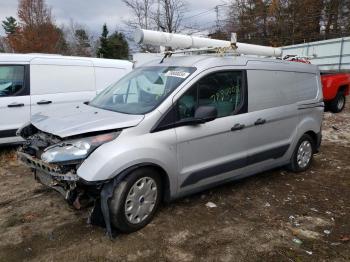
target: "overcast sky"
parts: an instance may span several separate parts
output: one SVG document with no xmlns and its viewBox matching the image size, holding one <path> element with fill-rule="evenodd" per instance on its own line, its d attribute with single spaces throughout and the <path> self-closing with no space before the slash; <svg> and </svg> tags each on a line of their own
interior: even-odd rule
<svg viewBox="0 0 350 262">
<path fill-rule="evenodd" d="M 85 25 L 90 32 L 95 35 L 99 35 L 103 24 L 106 22 L 110 30 L 110 31 L 125 28 L 125 23 L 122 22 L 127 20 L 131 15 L 130 11 L 121 0 L 46 0 L 46 3 L 52 8 L 52 12 L 56 22 L 59 25 L 65 24 L 69 25 L 71 20 L 79 24 Z M 199 14 L 213 8 L 217 5 L 222 4 L 224 0 L 187 0 L 188 5 L 187 12 L 184 17 L 193 17 L 184 20 L 186 25 L 197 28 L 206 28 L 215 24 L 215 20 L 216 18 L 214 10 L 207 12 L 202 15 L 197 15 Z M 17 19 L 17 12 L 18 0 L 0 0 L 0 18 L 1 22 L 6 16 L 13 16 Z M 0 29 L 0 35 L 4 34 L 2 26 Z"/>
</svg>

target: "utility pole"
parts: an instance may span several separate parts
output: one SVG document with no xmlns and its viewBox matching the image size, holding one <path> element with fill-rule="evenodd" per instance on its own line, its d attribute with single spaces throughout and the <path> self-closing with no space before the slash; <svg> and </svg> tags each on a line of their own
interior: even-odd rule
<svg viewBox="0 0 350 262">
<path fill-rule="evenodd" d="M 157 31 L 159 31 L 160 27 L 160 0 L 158 0 L 157 6 L 158 4 L 157 9 Z"/>
<path fill-rule="evenodd" d="M 216 30 L 219 31 L 219 5 L 216 5 L 215 9 L 216 15 Z"/>
</svg>

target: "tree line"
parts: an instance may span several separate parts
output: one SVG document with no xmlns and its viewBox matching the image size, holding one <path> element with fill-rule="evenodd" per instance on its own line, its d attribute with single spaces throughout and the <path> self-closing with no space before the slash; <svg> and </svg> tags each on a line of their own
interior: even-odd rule
<svg viewBox="0 0 350 262">
<path fill-rule="evenodd" d="M 18 21 L 12 16 L 6 17 L 2 22 L 2 26 L 7 36 L 0 38 L 0 52 L 31 53 L 39 53 L 58 54 L 78 56 L 95 56 L 104 58 L 125 59 L 129 59 L 129 47 L 124 35 L 116 31 L 110 35 L 106 24 L 103 25 L 101 37 L 96 40 L 90 35 L 85 27 L 71 21 L 70 26 L 56 26 L 51 12 L 51 8 L 46 5 L 45 0 L 19 0 L 17 13 Z"/>
<path fill-rule="evenodd" d="M 242 42 L 265 45 L 281 46 L 346 36 L 350 36 L 350 0 L 227 0 L 226 4 L 221 4 L 216 7 L 217 15 L 217 20 L 214 26 L 203 26 L 197 31 L 209 31 L 212 38 L 230 40 L 230 32 L 237 32 L 238 42 Z M 123 33 L 115 31 L 110 34 L 106 24 L 103 25 L 101 35 L 98 40 L 93 38 L 85 27 L 71 21 L 70 25 L 58 27 L 55 23 L 50 8 L 46 5 L 45 0 L 20 0 L 17 12 L 18 21 L 13 17 L 8 17 L 1 22 L 7 36 L 0 38 L 0 51 L 24 53 L 33 52 L 62 54 L 66 55 L 93 56 L 108 58 L 128 58 L 129 54 L 128 41 Z M 129 31 L 136 28 L 152 29 L 167 32 L 178 32 L 189 31 L 191 20 L 185 17 L 187 10 L 187 2 L 183 0 L 121 0 L 131 12 L 132 18 L 124 22 Z M 139 45 L 141 51 L 157 51 L 154 47 Z M 218 16 L 218 6 L 225 6 L 225 12 Z"/>
<path fill-rule="evenodd" d="M 224 38 L 228 38 L 227 32 L 237 32 L 238 40 L 242 42 L 266 45 L 281 46 L 334 38 L 348 36 L 350 35 L 350 0 L 236 0 L 230 2 L 226 17 L 220 21 L 221 28 L 216 29 L 216 33 Z"/>
<path fill-rule="evenodd" d="M 230 0 L 223 4 L 219 4 L 212 10 L 217 12 L 217 20 L 214 26 L 208 27 L 202 27 L 197 31 L 209 31 L 209 37 L 219 39 L 230 40 L 230 32 L 237 32 L 238 40 L 242 42 L 265 45 L 281 46 L 334 38 L 348 36 L 350 36 L 350 0 Z M 122 0 L 132 11 L 135 17 L 129 21 L 130 27 L 138 27 L 169 32 L 178 32 L 184 29 L 196 29 L 192 26 L 183 24 L 184 16 L 187 4 L 182 0 Z M 219 15 L 218 8 L 224 6 L 227 11 Z"/>
</svg>

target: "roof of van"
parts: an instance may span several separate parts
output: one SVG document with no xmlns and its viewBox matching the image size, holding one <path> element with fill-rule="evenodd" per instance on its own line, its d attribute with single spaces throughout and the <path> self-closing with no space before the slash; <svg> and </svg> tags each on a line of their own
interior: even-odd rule
<svg viewBox="0 0 350 262">
<path fill-rule="evenodd" d="M 176 56 L 169 58 L 164 59 L 163 63 L 159 63 L 161 59 L 157 59 L 143 65 L 140 67 L 147 66 L 172 66 L 195 67 L 201 69 L 205 69 L 213 67 L 228 66 L 247 66 L 247 69 L 261 69 L 268 70 L 285 71 L 289 71 L 311 73 L 317 73 L 319 68 L 315 65 L 301 63 L 271 58 L 263 58 L 243 56 L 228 56 L 206 55 L 190 55 L 188 56 Z"/>
<path fill-rule="evenodd" d="M 20 54 L 4 53 L 0 55 L 0 63 L 22 63 L 20 62 L 27 63 L 37 62 L 41 65 L 44 59 L 45 64 L 55 64 L 58 62 L 61 64 L 69 63 L 69 64 L 91 63 L 95 66 L 102 67 L 126 67 L 128 68 L 133 66 L 132 62 L 126 60 L 112 59 L 94 58 L 88 57 L 66 56 L 51 54 L 38 54 L 34 53 L 26 54 Z"/>
</svg>

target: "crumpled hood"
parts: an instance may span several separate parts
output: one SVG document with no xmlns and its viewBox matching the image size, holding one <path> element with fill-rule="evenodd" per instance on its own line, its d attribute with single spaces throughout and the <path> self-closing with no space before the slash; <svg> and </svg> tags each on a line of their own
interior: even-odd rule
<svg viewBox="0 0 350 262">
<path fill-rule="evenodd" d="M 50 106 L 49 110 L 32 115 L 31 124 L 40 130 L 44 132 L 53 134 L 62 138 L 91 132 L 108 130 L 117 129 L 135 126 L 139 124 L 143 120 L 144 116 L 142 115 L 136 115 L 124 114 L 101 109 L 83 104 L 74 103 L 69 105 L 56 105 Z"/>
</svg>

